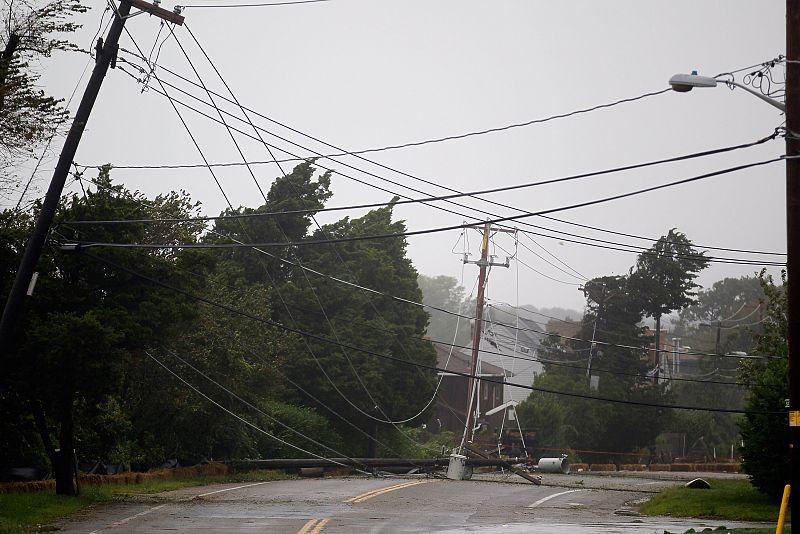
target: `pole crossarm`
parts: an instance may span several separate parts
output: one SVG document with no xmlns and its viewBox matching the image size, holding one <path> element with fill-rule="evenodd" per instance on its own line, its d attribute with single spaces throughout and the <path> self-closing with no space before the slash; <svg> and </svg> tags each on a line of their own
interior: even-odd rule
<svg viewBox="0 0 800 534">
<path fill-rule="evenodd" d="M 178 25 L 182 25 L 184 21 L 185 17 L 183 17 L 177 7 L 175 11 L 170 11 L 159 6 L 155 3 L 148 2 L 145 0 L 128 0 L 131 5 L 143 12 L 149 13 L 149 14 Z"/>
</svg>

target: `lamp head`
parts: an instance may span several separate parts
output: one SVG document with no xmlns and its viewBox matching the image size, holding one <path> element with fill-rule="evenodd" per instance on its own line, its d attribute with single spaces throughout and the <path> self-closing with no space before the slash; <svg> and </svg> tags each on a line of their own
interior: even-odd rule
<svg viewBox="0 0 800 534">
<path fill-rule="evenodd" d="M 680 92 L 687 92 L 696 87 L 716 87 L 717 83 L 717 79 L 698 75 L 696 70 L 689 74 L 676 74 L 670 78 L 669 83 L 673 90 Z"/>
</svg>

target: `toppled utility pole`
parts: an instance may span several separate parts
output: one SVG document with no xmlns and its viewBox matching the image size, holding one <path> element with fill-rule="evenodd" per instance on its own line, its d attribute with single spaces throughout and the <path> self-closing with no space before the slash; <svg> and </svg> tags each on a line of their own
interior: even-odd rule
<svg viewBox="0 0 800 534">
<path fill-rule="evenodd" d="M 98 39 L 96 48 L 97 52 L 96 63 L 69 131 L 32 233 L 27 242 L 14 282 L 7 298 L 0 323 L 0 355 L 4 357 L 11 353 L 14 346 L 14 333 L 25 295 L 49 232 L 71 165 L 108 68 L 115 62 L 118 49 L 118 42 L 132 6 L 164 20 L 179 25 L 183 23 L 184 17 L 177 12 L 169 11 L 145 0 L 121 0 L 118 8 L 114 8 L 114 20 L 105 41 Z"/>
</svg>

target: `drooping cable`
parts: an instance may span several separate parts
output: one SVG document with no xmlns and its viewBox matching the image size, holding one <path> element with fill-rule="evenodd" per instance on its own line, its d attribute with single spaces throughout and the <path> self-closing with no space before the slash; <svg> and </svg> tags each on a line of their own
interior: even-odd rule
<svg viewBox="0 0 800 534">
<path fill-rule="evenodd" d="M 354 405 L 347 395 L 343 393 L 333 381 L 319 361 L 308 342 L 308 338 L 303 337 L 303 342 L 307 350 L 312 356 L 323 374 L 340 396 L 353 406 L 357 410 L 361 409 Z M 208 163 L 205 155 L 200 147 L 191 131 L 172 100 L 168 98 L 173 108 L 194 144 L 204 162 Z M 233 206 L 211 167 L 207 167 L 230 209 L 233 211 Z M 280 300 L 285 303 L 278 287 L 268 269 L 264 265 L 266 275 L 267 275 Z M 141 54 L 141 50 L 126 27 L 125 30 L 129 37 Z M 154 77 L 164 91 L 166 91 L 159 77 L 154 74 Z M 294 320 L 287 308 L 287 313 L 292 321 Z M 242 224 L 243 233 L 247 234 L 246 230 Z"/>
<path fill-rule="evenodd" d="M 202 377 L 226 393 L 246 406 L 269 420 L 299 437 L 308 441 L 337 455 L 341 458 L 346 458 L 354 463 L 354 465 L 359 465 L 358 461 L 339 451 L 328 446 L 305 434 L 284 423 L 279 419 L 267 413 L 260 408 L 254 405 L 202 371 L 181 357 L 173 351 L 169 351 L 173 357 Z M 368 470 L 368 465 L 360 464 L 366 470 Z"/>
<path fill-rule="evenodd" d="M 527 184 L 520 186 L 509 186 L 501 188 L 496 188 L 491 190 L 464 194 L 456 192 L 454 195 L 446 195 L 435 198 L 438 200 L 443 200 L 449 203 L 479 212 L 485 215 L 496 216 L 498 215 L 486 211 L 452 202 L 450 199 L 465 196 L 469 196 L 495 205 L 525 213 L 525 211 L 512 206 L 487 199 L 480 198 L 478 194 L 485 194 L 488 192 L 495 192 L 512 190 L 521 187 L 529 187 L 532 185 L 541 185 L 563 181 L 566 179 L 574 179 L 606 173 L 606 171 L 599 171 L 594 173 L 588 173 L 571 177 L 560 178 Z M 730 149 L 738 149 L 763 143 L 768 140 L 774 139 L 777 134 L 773 134 L 754 143 L 755 144 L 742 145 L 709 151 L 696 154 L 677 157 L 650 163 L 657 164 L 675 161 L 681 161 L 688 158 L 705 156 L 726 151 Z M 410 190 L 419 193 L 426 194 L 418 189 L 407 186 L 373 173 L 359 169 L 351 165 L 336 160 L 332 160 L 338 163 L 373 177 Z M 403 198 L 410 199 L 410 197 L 385 189 L 367 181 L 361 180 L 340 171 L 335 171 L 339 175 L 370 187 L 392 194 L 397 194 Z M 386 167 L 390 170 L 426 183 L 430 183 L 451 191 L 458 191 L 451 188 L 432 183 L 430 180 L 425 180 L 392 168 Z M 310 151 L 318 157 L 323 157 L 321 153 L 309 149 L 271 132 L 261 129 L 267 133 L 282 140 Z M 182 102 L 175 100 L 180 104 L 216 122 L 220 121 Z M 211 106 L 208 103 L 174 86 L 162 81 L 164 83 L 205 104 Z M 643 165 L 633 165 L 615 169 L 614 172 L 622 170 L 630 170 L 634 168 L 639 168 Z M 447 212 L 463 215 L 443 207 L 430 204 L 430 206 Z M 231 127 L 240 134 L 256 139 L 255 137 L 241 130 Z M 223 112 L 237 120 L 242 121 L 242 119 L 226 112 Z M 334 170 L 318 163 L 319 167 L 330 171 Z M 292 154 L 285 149 L 274 146 L 273 147 L 286 153 Z M 538 228 L 543 228 L 526 222 L 521 223 Z M 428 203 L 428 199 L 422 199 L 421 202 Z M 374 164 L 381 165 L 378 163 L 367 160 Z M 547 237 L 553 237 L 542 234 L 538 234 Z M 551 232 L 556 230 L 549 229 Z"/>
<path fill-rule="evenodd" d="M 404 435 L 416 444 L 407 434 L 396 426 L 401 423 L 405 423 L 415 419 L 425 411 L 419 412 L 410 418 L 394 421 L 389 417 L 372 394 L 355 367 L 347 351 L 343 350 L 342 352 L 352 372 L 372 403 L 383 415 L 383 419 L 374 416 L 362 410 L 345 398 L 354 408 L 367 417 L 379 422 L 392 424 Z M 275 160 L 274 154 L 262 137 L 231 89 L 221 74 L 190 29 L 186 25 L 186 29 L 213 69 L 255 132 L 261 142 L 268 151 L 270 156 Z M 313 294 L 316 301 L 334 338 L 338 341 L 339 337 L 317 293 L 309 279 L 306 270 L 302 268 L 302 263 L 298 256 L 296 260 L 301 267 L 301 272 Z M 175 34 L 173 36 L 204 89 L 213 105 L 213 98 L 197 73 L 188 55 Z M 247 160 L 227 124 L 225 125 L 243 161 Z M 282 228 L 280 224 L 276 219 L 276 224 L 288 243 L 289 238 Z M 345 263 L 334 246 L 333 249 L 338 260 L 347 268 Z M 256 178 L 249 164 L 247 169 L 258 186 Z M 311 218 L 320 230 L 324 232 L 312 213 Z M 281 165 L 277 164 L 280 171 L 285 179 L 287 175 Z M 267 198 L 260 186 L 259 191 L 264 201 L 268 202 Z M 215 103 L 214 106 L 220 114 L 220 118 L 224 123 L 224 118 Z M 377 313 L 378 311 L 368 298 L 370 304 Z"/>
<path fill-rule="evenodd" d="M 145 351 L 146 355 L 168 372 L 196 393 L 217 407 L 258 432 L 284 445 L 316 458 L 327 461 L 333 464 L 343 467 L 352 467 L 330 458 L 325 457 L 297 446 L 261 428 L 230 410 L 214 400 L 164 364 L 149 351 Z M 364 474 L 372 475 L 365 471 L 360 471 Z"/>
</svg>

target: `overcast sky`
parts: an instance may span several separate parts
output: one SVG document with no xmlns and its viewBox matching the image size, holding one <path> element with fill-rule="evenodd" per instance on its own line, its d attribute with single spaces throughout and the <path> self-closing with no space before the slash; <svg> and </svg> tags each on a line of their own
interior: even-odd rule
<svg viewBox="0 0 800 534">
<path fill-rule="evenodd" d="M 548 117 L 665 89 L 670 75 L 693 70 L 711 76 L 765 62 L 785 52 L 784 3 L 741 1 L 601 2 L 333 0 L 319 3 L 251 8 L 186 7 L 186 22 L 242 104 L 270 118 L 346 150 L 360 150 L 465 133 Z M 778 110 L 741 91 L 719 87 L 682 94 L 671 92 L 573 117 L 462 139 L 364 155 L 405 175 L 353 157 L 319 160 L 319 164 L 341 172 L 333 178 L 331 206 L 388 201 L 392 195 L 357 182 L 353 178 L 411 197 L 449 191 L 411 179 L 407 174 L 462 192 L 537 181 L 751 142 L 768 135 L 784 121 Z M 784 164 L 776 163 L 599 205 L 552 214 L 567 221 L 656 239 L 675 226 L 698 245 L 785 253 Z M 109 72 L 75 160 L 82 164 L 197 164 L 203 162 L 168 100 L 117 70 Z M 519 263 L 491 271 L 488 297 L 494 301 L 581 309 L 584 303 L 575 271 L 588 278 L 627 272 L 637 255 L 538 236 L 520 236 Z M 626 192 L 738 165 L 770 159 L 784 154 L 781 140 L 727 154 L 484 197 L 526 211 L 538 211 Z M 207 169 L 185 170 L 115 170 L 112 178 L 149 196 L 184 188 L 214 216 L 227 206 Z M 409 237 L 409 254 L 421 274 L 462 276 L 460 231 Z M 181 112 L 210 163 L 242 161 L 224 128 L 182 107 Z M 489 216 L 462 207 L 438 204 L 465 215 L 456 215 L 424 205 L 398 206 L 394 214 L 413 230 L 453 225 Z M 86 55 L 58 54 L 44 63 L 44 87 L 56 96 L 68 98 L 86 64 Z M 278 158 L 332 153 L 331 148 L 253 116 L 260 126 L 303 147 L 263 134 Z M 233 205 L 258 206 L 261 197 L 245 167 L 219 169 L 216 174 Z M 185 28 L 175 27 L 175 34 L 210 90 L 226 91 Z M 139 46 L 149 55 L 160 29 L 159 20 L 145 15 L 129 19 L 127 26 Z M 536 218 L 525 222 L 578 235 L 643 246 L 648 242 Z M 158 64 L 196 80 L 176 41 L 169 37 L 161 47 Z M 705 287 L 724 277 L 753 274 L 759 267 L 715 264 L 698 279 Z M 88 48 L 104 10 L 98 1 L 75 39 Z M 264 145 L 241 138 L 247 160 L 270 160 Z M 281 171 L 273 164 L 252 167 L 265 190 Z M 519 211 L 468 199 L 459 202 L 503 217 Z M 53 168 L 52 156 L 44 164 L 37 180 L 40 195 Z M 478 267 L 468 264 L 462 274 L 468 293 L 475 283 Z M 711 255 L 774 261 L 777 257 L 714 251 Z M 320 222 L 364 214 L 363 210 L 320 215 Z M 516 244 L 510 235 L 500 235 L 495 243 L 512 253 Z M 192 0 L 191 5 L 219 6 L 235 0 Z M 468 237 L 474 259 L 478 256 L 479 236 L 474 230 Z M 568 272 L 562 272 L 527 250 L 523 244 Z M 129 37 L 123 36 L 121 47 L 136 50 Z M 784 69 L 777 65 L 772 74 L 782 81 Z M 176 82 L 166 71 L 156 71 L 165 81 Z M 61 140 L 55 140 L 51 156 L 60 152 Z M 86 78 L 70 108 L 75 109 Z M 522 229 L 548 233 L 515 222 Z"/>
</svg>

